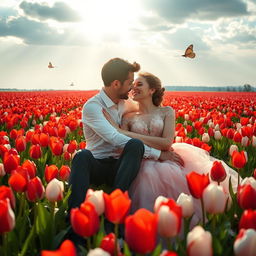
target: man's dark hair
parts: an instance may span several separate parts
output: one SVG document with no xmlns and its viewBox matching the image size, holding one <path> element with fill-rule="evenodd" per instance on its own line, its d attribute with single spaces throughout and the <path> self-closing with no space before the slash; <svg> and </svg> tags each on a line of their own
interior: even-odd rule
<svg viewBox="0 0 256 256">
<path fill-rule="evenodd" d="M 140 65 L 139 64 L 135 62 L 132 64 L 127 61 L 120 58 L 115 58 L 111 59 L 106 63 L 104 65 L 101 72 L 102 79 L 105 86 L 110 86 L 111 82 L 117 80 L 121 82 L 123 84 L 125 80 L 127 80 L 129 72 L 135 72 L 139 71 L 140 67 Z"/>
</svg>

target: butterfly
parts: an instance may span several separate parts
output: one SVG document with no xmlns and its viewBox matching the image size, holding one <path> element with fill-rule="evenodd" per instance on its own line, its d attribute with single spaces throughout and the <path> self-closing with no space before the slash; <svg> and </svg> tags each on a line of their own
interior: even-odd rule
<svg viewBox="0 0 256 256">
<path fill-rule="evenodd" d="M 193 44 L 192 44 L 188 46 L 186 50 L 184 55 L 181 56 L 188 58 L 186 57 L 193 58 L 197 55 L 193 52 Z"/>
<path fill-rule="evenodd" d="M 48 68 L 52 69 L 50 68 L 54 68 L 54 67 L 51 62 L 49 62 L 48 67 Z"/>
</svg>

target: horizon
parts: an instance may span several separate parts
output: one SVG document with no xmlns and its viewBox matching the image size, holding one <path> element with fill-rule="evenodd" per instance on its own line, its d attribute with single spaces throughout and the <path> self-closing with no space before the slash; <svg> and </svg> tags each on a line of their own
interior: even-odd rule
<svg viewBox="0 0 256 256">
<path fill-rule="evenodd" d="M 141 70 L 151 72 L 160 78 L 163 84 L 170 86 L 195 86 L 202 87 L 206 84 L 212 87 L 242 86 L 247 83 L 255 88 L 256 84 L 255 68 L 256 64 L 256 3 L 252 0 L 198 0 L 192 5 L 188 5 L 186 0 L 175 1 L 133 0 L 128 1 L 112 0 L 107 1 L 101 0 L 90 1 L 76 0 L 1 0 L 0 7 L 0 88 L 9 88 L 41 90 L 51 89 L 56 90 L 99 90 L 103 85 L 100 74 L 102 66 L 111 58 L 118 57 L 141 64 Z M 194 59 L 182 57 L 186 48 L 192 43 L 196 54 Z M 49 61 L 53 64 L 53 68 L 48 68 Z"/>
</svg>

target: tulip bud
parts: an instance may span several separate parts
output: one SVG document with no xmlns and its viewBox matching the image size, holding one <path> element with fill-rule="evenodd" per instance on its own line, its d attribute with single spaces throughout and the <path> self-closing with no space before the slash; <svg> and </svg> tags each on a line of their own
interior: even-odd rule
<svg viewBox="0 0 256 256">
<path fill-rule="evenodd" d="M 103 196 L 103 190 L 98 190 L 94 191 L 91 189 L 89 189 L 87 190 L 86 199 L 84 200 L 89 201 L 94 205 L 97 212 L 99 216 L 104 212 L 105 208 L 105 204 Z"/>
<path fill-rule="evenodd" d="M 53 251 L 43 250 L 40 255 L 43 256 L 51 256 L 55 255 L 55 256 L 59 255 L 72 256 L 77 256 L 76 248 L 73 242 L 69 240 L 65 240 L 57 250 Z"/>
<path fill-rule="evenodd" d="M 40 178 L 39 177 L 35 177 L 28 182 L 27 187 L 26 196 L 29 201 L 33 201 L 40 200 L 43 198 L 45 190 Z"/>
<path fill-rule="evenodd" d="M 69 166 L 65 165 L 63 165 L 59 170 L 59 178 L 63 181 L 68 181 L 71 171 Z"/>
<path fill-rule="evenodd" d="M 222 213 L 224 212 L 227 202 L 228 198 L 228 194 L 225 193 L 222 186 L 219 186 L 213 183 L 212 183 L 208 185 L 203 192 L 204 207 L 205 207 L 206 212 L 213 214 Z"/>
<path fill-rule="evenodd" d="M 100 248 L 94 248 L 96 249 L 92 249 L 88 252 L 87 256 L 111 256 L 109 253 Z"/>
<path fill-rule="evenodd" d="M 4 200 L 4 199 L 8 198 L 13 209 L 15 209 L 16 201 L 15 197 L 11 188 L 7 186 L 3 185 L 1 186 L 0 187 L 0 200 Z"/>
<path fill-rule="evenodd" d="M 244 211 L 240 219 L 239 224 L 239 229 L 251 229 L 251 228 L 256 230 L 256 210 L 248 209 L 249 210 L 244 210 Z"/>
<path fill-rule="evenodd" d="M 157 212 L 161 203 L 164 202 L 168 202 L 168 198 L 167 198 L 163 196 L 158 196 L 155 201 L 154 206 L 154 212 Z"/>
<path fill-rule="evenodd" d="M 63 182 L 60 181 L 55 178 L 49 182 L 46 188 L 46 198 L 51 202 L 55 202 L 61 200 L 63 197 L 64 186 Z"/>
<path fill-rule="evenodd" d="M 247 155 L 245 151 L 237 152 L 239 151 L 234 151 L 232 155 L 232 164 L 235 168 L 239 168 L 240 169 L 244 167 L 247 161 Z"/>
<path fill-rule="evenodd" d="M 234 151 L 238 151 L 238 146 L 233 144 L 233 145 L 230 146 L 229 150 L 229 154 L 231 157 Z"/>
<path fill-rule="evenodd" d="M 252 146 L 255 147 L 256 147 L 256 136 L 252 136 Z"/>
<path fill-rule="evenodd" d="M 6 174 L 4 168 L 4 166 L 1 162 L 0 165 L 0 177 L 2 177 Z"/>
<path fill-rule="evenodd" d="M 234 252 L 236 256 L 245 256 L 243 255 L 250 256 L 255 256 L 256 254 L 256 231 L 252 229 L 248 229 L 246 230 L 242 229 L 237 236 L 235 241 L 234 244 Z"/>
<path fill-rule="evenodd" d="M 226 171 L 221 162 L 219 161 L 214 161 L 213 165 L 210 171 L 210 176 L 212 180 L 218 182 L 218 183 L 224 181 L 226 177 L 227 176 Z"/>
<path fill-rule="evenodd" d="M 10 204 L 9 198 L 7 198 L 3 200 L 0 200 L 0 224 L 1 222 L 0 229 L 0 234 L 11 231 L 14 228 L 15 224 L 15 216 Z"/>
<path fill-rule="evenodd" d="M 187 248 L 188 256 L 211 256 L 213 255 L 212 242 L 212 237 L 210 232 L 206 231 L 200 226 L 196 226 L 188 233 L 187 238 Z"/>
<path fill-rule="evenodd" d="M 204 133 L 202 136 L 202 140 L 204 143 L 208 143 L 210 140 L 209 134 L 208 133 Z"/>
<path fill-rule="evenodd" d="M 191 217 L 194 212 L 194 208 L 193 199 L 191 195 L 186 195 L 188 194 L 181 193 L 178 198 L 176 203 L 182 207 L 182 215 L 184 218 L 188 218 Z"/>
<path fill-rule="evenodd" d="M 244 136 L 243 138 L 242 136 L 241 145 L 245 147 L 249 145 L 249 138 L 246 136 Z"/>
<path fill-rule="evenodd" d="M 215 130 L 214 136 L 215 140 L 220 140 L 222 137 L 221 132 L 217 130 L 216 132 Z"/>
</svg>

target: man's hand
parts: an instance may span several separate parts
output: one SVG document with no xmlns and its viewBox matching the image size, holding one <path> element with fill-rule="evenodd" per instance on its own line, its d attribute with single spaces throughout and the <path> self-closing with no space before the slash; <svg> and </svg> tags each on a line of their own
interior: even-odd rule
<svg viewBox="0 0 256 256">
<path fill-rule="evenodd" d="M 173 151 L 161 151 L 161 153 L 159 159 L 161 161 L 169 160 L 174 162 L 181 166 L 184 166 L 184 162 L 182 158 L 176 153 Z"/>
</svg>

